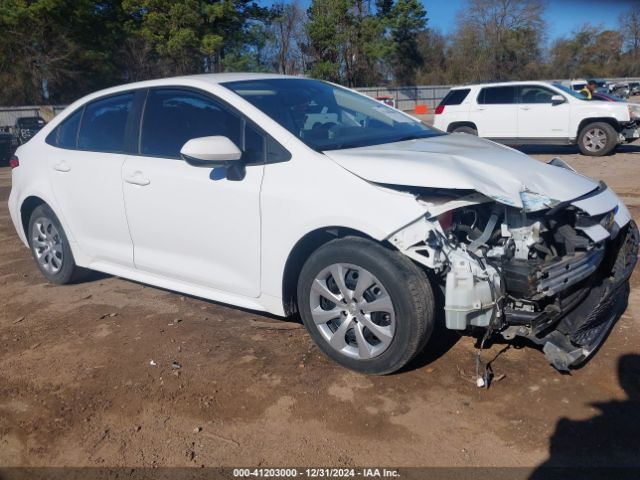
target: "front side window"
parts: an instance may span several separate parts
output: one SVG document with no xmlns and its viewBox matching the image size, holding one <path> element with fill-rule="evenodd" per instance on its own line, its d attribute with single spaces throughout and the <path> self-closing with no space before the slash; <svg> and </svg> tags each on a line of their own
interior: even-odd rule
<svg viewBox="0 0 640 480">
<path fill-rule="evenodd" d="M 226 136 L 241 148 L 241 119 L 222 105 L 209 97 L 193 91 L 177 89 L 153 89 L 148 92 L 142 120 L 140 144 L 140 154 L 168 158 L 180 158 L 180 150 L 187 141 L 194 138 L 210 136 Z"/>
<path fill-rule="evenodd" d="M 125 133 L 128 116 L 133 103 L 134 93 L 125 93 L 93 101 L 86 106 L 82 120 L 78 137 L 78 149 L 101 152 L 124 153 Z"/>
<path fill-rule="evenodd" d="M 546 88 L 539 86 L 521 86 L 520 89 L 520 103 L 527 104 L 551 104 L 554 93 L 550 90 Z"/>
<path fill-rule="evenodd" d="M 402 113 L 377 101 L 343 88 L 322 81 L 303 79 L 267 79 L 261 80 L 230 82 L 222 84 L 255 106 L 309 146 L 319 151 L 359 147 L 441 135 L 441 133 Z"/>
<path fill-rule="evenodd" d="M 572 89 L 560 84 L 555 83 L 553 86 L 561 91 L 570 95 L 574 98 L 581 100 L 586 100 L 585 96 L 576 91 L 572 90 Z"/>
</svg>

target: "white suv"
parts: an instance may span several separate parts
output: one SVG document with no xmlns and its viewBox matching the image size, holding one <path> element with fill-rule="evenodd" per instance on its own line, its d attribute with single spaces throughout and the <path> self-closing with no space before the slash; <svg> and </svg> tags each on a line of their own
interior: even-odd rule
<svg viewBox="0 0 640 480">
<path fill-rule="evenodd" d="M 599 156 L 611 153 L 619 143 L 634 141 L 640 137 L 635 114 L 626 103 L 586 100 L 583 95 L 561 85 L 530 81 L 472 85 L 453 88 L 435 110 L 434 127 L 447 132 L 465 132 L 511 145 L 546 144 L 577 144 L 584 155 Z"/>
<path fill-rule="evenodd" d="M 582 362 L 598 347 L 627 304 L 629 277 L 637 259 L 637 229 L 624 205 L 611 190 L 559 163 L 543 164 L 519 152 L 470 135 L 446 135 L 393 108 L 345 88 L 316 80 L 255 74 L 219 74 L 165 79 L 126 85 L 95 93 L 72 104 L 19 149 L 11 160 L 12 184 L 9 205 L 12 221 L 43 275 L 56 284 L 70 283 L 84 267 L 205 298 L 280 315 L 299 313 L 312 338 L 333 360 L 358 371 L 380 374 L 400 369 L 424 347 L 439 319 L 455 331 L 478 327 L 511 338 L 519 334 L 540 345 L 551 363 L 562 370 Z"/>
</svg>

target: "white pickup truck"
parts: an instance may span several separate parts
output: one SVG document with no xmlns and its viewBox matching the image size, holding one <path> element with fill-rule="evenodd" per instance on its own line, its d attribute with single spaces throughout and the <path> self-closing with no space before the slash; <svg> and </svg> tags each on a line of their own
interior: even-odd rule
<svg viewBox="0 0 640 480">
<path fill-rule="evenodd" d="M 634 141 L 640 137 L 637 123 L 640 118 L 633 106 L 623 103 L 586 100 L 583 95 L 559 84 L 535 81 L 468 85 L 453 88 L 436 108 L 434 126 L 442 131 L 469 133 L 511 145 L 549 144 L 560 145 L 577 144 L 583 155 L 600 156 L 610 154 L 621 143 Z"/>
</svg>

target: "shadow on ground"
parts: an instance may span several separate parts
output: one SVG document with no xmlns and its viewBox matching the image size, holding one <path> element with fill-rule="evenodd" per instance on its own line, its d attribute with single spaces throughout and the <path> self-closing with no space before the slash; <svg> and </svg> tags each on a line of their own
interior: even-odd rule
<svg viewBox="0 0 640 480">
<path fill-rule="evenodd" d="M 580 154 L 578 147 L 574 145 L 560 146 L 562 145 L 523 145 L 515 147 L 518 150 L 529 155 L 536 154 L 543 155 L 547 154 L 552 155 L 573 155 Z M 624 144 L 618 146 L 614 153 L 640 153 L 640 143 L 635 143 L 633 144 Z"/>
<path fill-rule="evenodd" d="M 580 470 L 580 479 L 601 478 L 631 478 L 640 472 L 640 414 L 640 355 L 628 354 L 620 358 L 618 364 L 618 379 L 627 399 L 591 404 L 599 413 L 595 416 L 586 420 L 559 419 L 549 443 L 549 459 L 537 468 L 530 477 L 531 480 L 555 478 L 578 478 L 576 469 Z"/>
</svg>

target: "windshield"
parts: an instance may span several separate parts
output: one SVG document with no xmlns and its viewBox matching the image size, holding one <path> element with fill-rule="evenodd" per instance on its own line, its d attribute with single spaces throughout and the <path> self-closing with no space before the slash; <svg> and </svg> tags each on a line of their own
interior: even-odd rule
<svg viewBox="0 0 640 480">
<path fill-rule="evenodd" d="M 575 98 L 582 100 L 586 100 L 586 99 L 585 95 L 573 90 L 572 89 L 560 84 L 553 84 L 554 87 L 574 97 Z"/>
<path fill-rule="evenodd" d="M 311 148 L 320 151 L 352 148 L 434 136 L 444 134 L 439 131 L 428 127 L 418 121 L 382 103 L 340 87 L 321 81 L 307 79 L 281 78 L 272 79 L 230 82 L 221 84 L 251 103 L 299 138 Z"/>
</svg>

